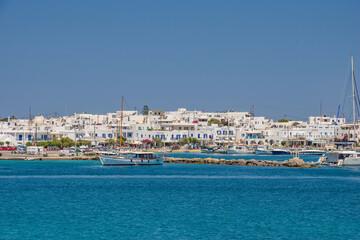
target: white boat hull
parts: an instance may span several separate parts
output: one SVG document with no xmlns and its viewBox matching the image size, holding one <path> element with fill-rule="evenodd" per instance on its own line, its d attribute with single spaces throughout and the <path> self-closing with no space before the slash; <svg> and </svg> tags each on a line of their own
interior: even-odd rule
<svg viewBox="0 0 360 240">
<path fill-rule="evenodd" d="M 304 151 L 300 151 L 299 154 L 302 155 L 322 155 L 326 153 L 325 151 L 315 150 L 302 150 Z"/>
<path fill-rule="evenodd" d="M 134 165 L 162 165 L 163 163 L 164 157 L 146 159 L 136 158 L 126 157 L 104 156 L 100 156 L 100 160 L 102 164 L 102 165 L 107 166 L 126 165 L 130 166 Z"/>
<path fill-rule="evenodd" d="M 350 157 L 348 158 L 347 158 L 343 161 L 342 166 L 360 166 L 360 158 L 356 158 Z"/>
<path fill-rule="evenodd" d="M 273 153 L 271 151 L 267 150 L 262 150 L 258 149 L 254 151 L 256 152 L 255 153 L 258 155 L 270 155 Z"/>
<path fill-rule="evenodd" d="M 241 150 L 227 149 L 226 152 L 228 154 L 251 154 L 251 152 L 246 150 Z"/>
</svg>

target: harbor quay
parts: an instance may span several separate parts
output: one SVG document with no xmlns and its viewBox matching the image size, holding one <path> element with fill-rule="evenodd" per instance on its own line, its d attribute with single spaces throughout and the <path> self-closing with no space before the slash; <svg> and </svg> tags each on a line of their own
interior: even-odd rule
<svg viewBox="0 0 360 240">
<path fill-rule="evenodd" d="M 120 130 L 121 112 L 108 113 L 104 115 L 83 113 L 70 116 L 54 117 L 32 116 L 28 119 L 18 119 L 14 117 L 3 118 L 0 123 L 0 145 L 5 146 L 12 146 L 39 145 L 37 143 L 68 138 L 78 143 L 82 141 L 94 146 L 106 145 L 120 138 L 120 131 L 126 144 L 132 147 L 143 148 L 145 143 L 152 147 L 169 147 L 183 143 L 185 139 L 196 139 L 197 147 L 210 145 L 217 146 L 243 145 L 252 147 L 261 145 L 269 147 L 276 146 L 300 146 L 325 147 L 332 144 L 337 139 L 358 141 L 359 125 L 356 124 L 356 135 L 352 134 L 355 125 L 347 123 L 345 118 L 321 116 L 310 116 L 307 121 L 302 121 L 286 119 L 276 120 L 270 119 L 247 112 L 239 112 L 231 111 L 215 112 L 189 111 L 184 108 L 180 108 L 176 111 L 149 110 L 146 114 L 135 111 L 123 111 L 123 122 L 121 132 Z"/>
</svg>

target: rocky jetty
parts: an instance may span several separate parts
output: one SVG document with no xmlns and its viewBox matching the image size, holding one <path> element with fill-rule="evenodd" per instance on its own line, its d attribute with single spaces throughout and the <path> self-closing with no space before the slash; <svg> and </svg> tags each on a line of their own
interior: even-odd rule
<svg viewBox="0 0 360 240">
<path fill-rule="evenodd" d="M 300 159 L 292 159 L 284 161 L 276 161 L 260 160 L 250 159 L 252 160 L 237 159 L 225 160 L 227 159 L 204 158 L 205 159 L 199 158 L 180 158 L 166 157 L 164 161 L 166 163 L 174 163 L 197 164 L 207 164 L 230 165 L 250 166 L 273 167 L 282 167 L 305 168 L 314 168 L 319 167 L 313 163 L 305 162 Z"/>
</svg>

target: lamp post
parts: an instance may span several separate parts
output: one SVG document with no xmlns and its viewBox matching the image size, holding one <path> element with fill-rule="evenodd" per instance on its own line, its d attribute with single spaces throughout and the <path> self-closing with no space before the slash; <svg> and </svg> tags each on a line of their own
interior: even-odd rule
<svg viewBox="0 0 360 240">
<path fill-rule="evenodd" d="M 74 125 L 75 137 L 75 149 L 76 157 L 78 155 L 77 148 L 77 142 L 76 129 L 76 125 Z"/>
</svg>

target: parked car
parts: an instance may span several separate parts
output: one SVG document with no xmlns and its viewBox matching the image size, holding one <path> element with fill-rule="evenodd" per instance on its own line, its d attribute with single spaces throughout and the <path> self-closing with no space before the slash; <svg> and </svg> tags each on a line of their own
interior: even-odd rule
<svg viewBox="0 0 360 240">
<path fill-rule="evenodd" d="M 13 152 L 16 154 L 27 154 L 27 148 L 23 147 L 19 148 Z"/>
<path fill-rule="evenodd" d="M 70 149 L 63 149 L 65 150 L 60 150 L 59 152 L 59 156 L 73 156 L 75 155 L 75 151 Z"/>
</svg>

